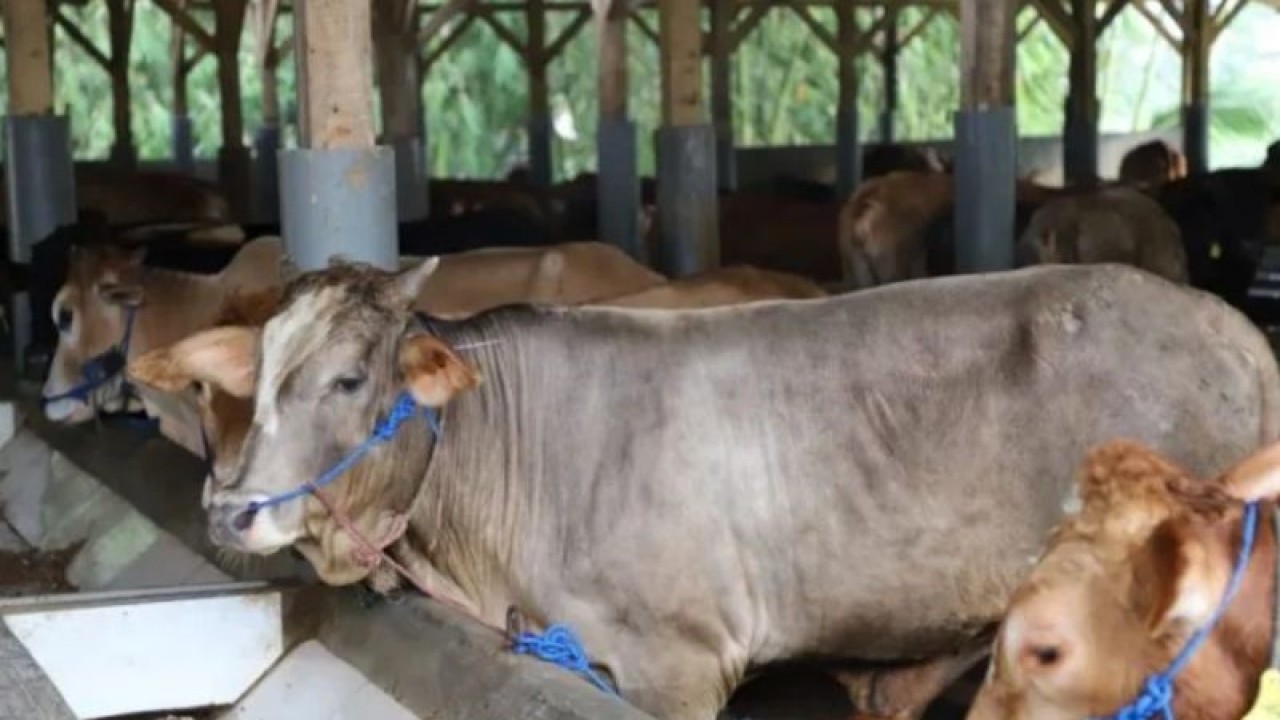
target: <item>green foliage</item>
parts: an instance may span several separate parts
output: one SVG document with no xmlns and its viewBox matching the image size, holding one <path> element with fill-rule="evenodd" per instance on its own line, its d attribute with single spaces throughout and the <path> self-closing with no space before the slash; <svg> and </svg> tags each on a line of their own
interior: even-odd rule
<svg viewBox="0 0 1280 720">
<path fill-rule="evenodd" d="M 430 69 L 423 89 L 432 173 L 445 176 L 486 177 L 501 175 L 526 157 L 527 78 L 520 58 L 485 24 L 477 21 L 454 47 Z M 836 58 L 789 9 L 773 9 L 743 43 L 732 61 L 735 133 L 740 146 L 825 144 L 833 142 L 838 93 Z M 1223 35 L 1214 50 L 1211 83 L 1211 153 L 1216 166 L 1258 162 L 1265 145 L 1280 134 L 1280 52 L 1261 52 L 1280 31 L 1280 15 L 1262 5 L 1250 5 Z M 1100 40 L 1098 64 L 1103 131 L 1128 132 L 1179 124 L 1181 73 L 1178 56 L 1138 13 L 1127 9 Z M 938 12 L 899 57 L 899 107 L 894 121 L 897 138 L 914 140 L 949 137 L 959 99 L 959 41 L 956 17 Z M 596 101 L 596 38 L 589 23 L 550 67 L 551 103 L 556 128 L 553 152 L 557 176 L 566 177 L 595 168 Z M 138 0 L 130 71 L 135 145 L 142 159 L 168 158 L 173 86 L 169 64 L 170 22 L 149 0 Z M 81 158 L 105 158 L 113 142 L 110 88 L 106 73 L 61 31 L 56 31 L 56 102 L 72 118 L 74 153 Z M 1068 62 L 1066 49 L 1044 22 L 1037 23 L 1019 48 L 1016 92 L 1020 133 L 1030 136 L 1058 135 L 1063 121 Z M 653 173 L 653 135 L 660 118 L 658 52 L 650 38 L 633 25 L 629 31 L 630 109 L 638 128 L 641 172 Z M 214 59 L 206 56 L 188 77 L 188 100 L 199 156 L 213 156 L 221 143 L 221 106 Z M 875 57 L 859 58 L 858 109 L 863 137 L 876 139 L 883 92 L 882 68 Z M 261 81 L 253 61 L 253 37 L 247 31 L 241 49 L 242 105 L 248 143 L 261 115 Z M 105 3 L 93 2 L 63 10 L 105 52 L 109 51 Z M 287 112 L 294 94 L 294 66 L 290 60 L 279 68 L 282 103 Z M 554 39 L 572 18 L 572 13 L 552 12 L 548 20 L 547 35 Z M 926 9 L 906 8 L 900 20 L 903 35 L 925 17 Z M 524 16 L 512 12 L 502 18 L 516 36 L 525 37 Z M 834 34 L 835 18 L 830 10 L 815 10 L 816 19 Z M 864 28 L 872 24 L 876 12 L 864 9 L 858 20 Z M 290 33 L 291 17 L 282 15 L 279 36 Z M 642 11 L 651 28 L 657 25 L 653 10 Z M 1019 27 L 1029 24 L 1031 10 L 1023 9 Z M 198 20 L 212 28 L 212 17 L 205 13 Z"/>
</svg>

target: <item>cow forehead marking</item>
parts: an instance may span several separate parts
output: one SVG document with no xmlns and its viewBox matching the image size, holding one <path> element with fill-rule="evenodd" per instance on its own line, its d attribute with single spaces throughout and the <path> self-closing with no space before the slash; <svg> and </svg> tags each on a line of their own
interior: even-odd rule
<svg viewBox="0 0 1280 720">
<path fill-rule="evenodd" d="M 332 332 L 339 298 L 335 288 L 325 288 L 296 298 L 288 308 L 267 322 L 263 330 L 261 363 L 255 407 L 255 420 L 266 434 L 275 435 L 279 422 L 278 400 L 285 377 L 324 345 Z"/>
</svg>

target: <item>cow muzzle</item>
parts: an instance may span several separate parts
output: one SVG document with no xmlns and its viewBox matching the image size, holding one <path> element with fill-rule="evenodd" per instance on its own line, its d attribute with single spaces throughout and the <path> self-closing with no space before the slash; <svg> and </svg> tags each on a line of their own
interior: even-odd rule
<svg viewBox="0 0 1280 720">
<path fill-rule="evenodd" d="M 275 508 L 257 508 L 254 503 L 266 499 L 265 495 L 230 501 L 221 501 L 214 496 L 208 503 L 209 539 L 217 546 L 241 552 L 264 555 L 270 554 L 292 544 L 301 534 L 292 531 L 284 524 L 281 511 Z"/>
</svg>

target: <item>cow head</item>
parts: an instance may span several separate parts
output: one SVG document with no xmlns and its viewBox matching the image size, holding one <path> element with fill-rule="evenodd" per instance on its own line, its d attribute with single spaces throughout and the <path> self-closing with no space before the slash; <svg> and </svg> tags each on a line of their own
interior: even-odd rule
<svg viewBox="0 0 1280 720">
<path fill-rule="evenodd" d="M 327 582 L 340 585 L 362 579 L 370 569 L 352 561 L 353 541 L 313 495 L 255 510 L 254 504 L 301 487 L 321 476 L 365 441 L 402 391 L 408 391 L 420 405 L 438 408 L 479 381 L 475 372 L 444 342 L 423 330 L 412 309 L 439 260 L 433 258 L 401 273 L 388 273 L 365 266 L 338 263 L 325 270 L 304 274 L 288 285 L 279 313 L 265 325 L 261 339 L 252 420 L 235 479 L 213 491 L 209 511 L 211 536 L 215 543 L 238 551 L 265 554 L 295 543 Z M 374 450 L 322 492 L 354 526 L 370 536 L 378 533 L 388 515 L 407 511 L 423 476 L 431 448 L 430 433 L 424 421 L 414 418 L 386 445 Z"/>
<path fill-rule="evenodd" d="M 208 467 L 201 500 L 207 509 L 212 495 L 223 481 L 233 478 L 238 470 L 242 447 L 251 422 L 256 373 L 256 357 L 261 328 L 246 326 L 224 326 L 194 334 L 171 346 L 155 349 L 129 361 L 128 372 L 130 379 L 162 392 L 177 393 L 193 392 L 197 399 Z"/>
<path fill-rule="evenodd" d="M 1271 498 L 1280 493 L 1280 444 L 1264 450 L 1216 482 L 1198 482 L 1140 445 L 1115 441 L 1092 452 L 1080 480 L 1083 508 L 1056 531 L 1046 552 L 1026 582 L 1015 592 L 996 641 L 990 672 L 970 712 L 969 719 L 1051 720 L 1107 716 L 1135 700 L 1149 675 L 1165 670 L 1195 630 L 1207 623 L 1220 604 L 1241 547 L 1243 501 Z M 1241 718 L 1253 697 L 1273 639 L 1275 547 L 1268 508 L 1259 514 L 1256 542 L 1242 584 L 1221 619 L 1175 681 L 1174 706 L 1178 719 L 1209 720 Z"/>
<path fill-rule="evenodd" d="M 103 244 L 86 247 L 71 246 L 67 280 L 56 296 L 51 307 L 52 318 L 58 333 L 58 342 L 43 391 L 44 398 L 57 398 L 45 404 L 46 417 L 55 422 L 73 423 L 92 419 L 96 408 L 109 411 L 124 410 L 127 401 L 123 386 L 122 362 L 124 357 L 113 357 L 124 340 L 130 317 L 144 302 L 142 277 L 145 249 L 131 250 Z M 104 381 L 95 384 L 90 379 L 105 366 Z"/>
</svg>

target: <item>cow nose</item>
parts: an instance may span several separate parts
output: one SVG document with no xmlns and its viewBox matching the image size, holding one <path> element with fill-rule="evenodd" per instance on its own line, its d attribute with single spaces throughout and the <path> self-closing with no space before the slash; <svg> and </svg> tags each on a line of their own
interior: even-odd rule
<svg viewBox="0 0 1280 720">
<path fill-rule="evenodd" d="M 210 535 L 213 542 L 219 545 L 236 545 L 238 539 L 251 528 L 258 512 L 255 506 L 243 503 L 220 503 L 212 505 L 209 511 L 210 517 Z"/>
</svg>

